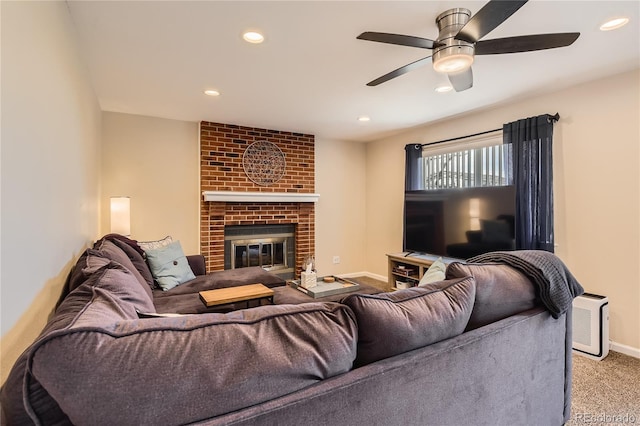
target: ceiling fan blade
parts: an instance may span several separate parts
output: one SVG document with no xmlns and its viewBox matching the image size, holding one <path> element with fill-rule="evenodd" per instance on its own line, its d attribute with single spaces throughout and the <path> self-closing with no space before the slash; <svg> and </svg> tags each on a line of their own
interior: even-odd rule
<svg viewBox="0 0 640 426">
<path fill-rule="evenodd" d="M 459 73 L 452 74 L 448 74 L 448 77 L 451 84 L 456 92 L 460 92 L 468 89 L 473 86 L 473 74 L 470 66 L 468 69 Z"/>
<path fill-rule="evenodd" d="M 474 15 L 469 20 L 458 33 L 454 38 L 471 43 L 476 42 L 501 24 L 527 2 L 527 0 L 517 1 L 491 0 Z"/>
<path fill-rule="evenodd" d="M 367 86 L 376 86 L 387 81 L 402 75 L 412 70 L 416 69 L 425 65 L 428 63 L 431 56 L 423 58 L 409 64 L 399 68 L 376 79 L 368 83 L 367 82 Z"/>
<path fill-rule="evenodd" d="M 418 37 L 388 33 L 372 32 L 364 32 L 357 37 L 357 39 L 372 41 L 391 44 L 413 47 L 428 49 L 432 49 L 440 45 L 432 40 Z"/>
<path fill-rule="evenodd" d="M 556 33 L 552 34 L 545 34 L 521 36 L 503 38 L 480 41 L 475 44 L 475 55 L 485 55 L 523 52 L 541 50 L 569 46 L 579 37 L 580 33 Z"/>
</svg>

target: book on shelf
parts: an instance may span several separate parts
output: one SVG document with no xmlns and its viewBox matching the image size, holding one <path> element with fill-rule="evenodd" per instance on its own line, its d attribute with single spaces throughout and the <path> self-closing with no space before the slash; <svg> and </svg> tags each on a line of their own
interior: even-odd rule
<svg viewBox="0 0 640 426">
<path fill-rule="evenodd" d="M 393 270 L 394 273 L 400 275 L 409 277 L 417 274 L 417 270 L 413 268 L 404 268 L 394 267 Z"/>
</svg>

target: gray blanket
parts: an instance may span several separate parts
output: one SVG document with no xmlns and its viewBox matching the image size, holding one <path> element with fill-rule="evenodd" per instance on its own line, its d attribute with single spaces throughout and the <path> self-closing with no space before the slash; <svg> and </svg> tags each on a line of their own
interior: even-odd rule
<svg viewBox="0 0 640 426">
<path fill-rule="evenodd" d="M 583 288 L 559 258 L 552 253 L 538 250 L 521 250 L 523 251 L 492 252 L 469 258 L 466 263 L 502 263 L 517 269 L 526 275 L 538 287 L 541 300 L 554 318 L 558 318 L 570 307 L 574 298 L 584 293 Z"/>
</svg>

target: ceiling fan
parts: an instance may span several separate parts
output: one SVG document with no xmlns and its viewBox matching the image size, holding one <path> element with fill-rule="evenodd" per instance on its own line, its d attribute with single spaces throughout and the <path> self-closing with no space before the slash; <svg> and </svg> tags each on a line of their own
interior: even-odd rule
<svg viewBox="0 0 640 426">
<path fill-rule="evenodd" d="M 399 68 L 368 83 L 367 86 L 376 86 L 427 64 L 432 57 L 434 71 L 447 74 L 453 88 L 458 92 L 469 89 L 473 86 L 473 77 L 471 67 L 475 55 L 486 55 L 525 52 L 569 46 L 579 37 L 580 33 L 561 33 L 530 35 L 484 40 L 479 40 L 496 28 L 528 1 L 515 1 L 491 0 L 472 16 L 470 10 L 463 8 L 456 8 L 445 11 L 436 18 L 439 34 L 437 40 L 432 40 L 413 36 L 375 32 L 365 32 L 359 35 L 357 39 L 433 50 L 433 54 Z"/>
</svg>

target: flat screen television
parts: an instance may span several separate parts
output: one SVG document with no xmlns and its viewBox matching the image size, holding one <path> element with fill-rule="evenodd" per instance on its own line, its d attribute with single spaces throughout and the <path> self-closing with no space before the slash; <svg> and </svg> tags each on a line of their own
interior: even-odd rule
<svg viewBox="0 0 640 426">
<path fill-rule="evenodd" d="M 455 189 L 449 189 L 418 191 L 409 191 L 405 192 L 403 251 L 430 254 L 465 259 L 487 252 L 499 250 L 512 250 L 516 249 L 515 236 L 515 188 L 511 186 L 498 186 Z"/>
</svg>

